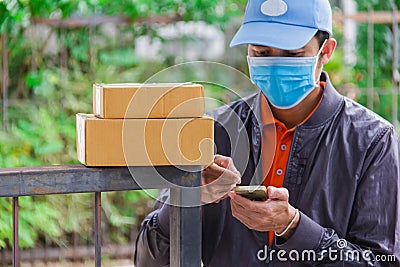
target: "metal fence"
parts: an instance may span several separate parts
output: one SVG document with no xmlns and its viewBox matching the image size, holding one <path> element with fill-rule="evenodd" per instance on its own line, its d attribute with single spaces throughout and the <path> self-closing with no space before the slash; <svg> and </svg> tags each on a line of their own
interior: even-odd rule
<svg viewBox="0 0 400 267">
<path fill-rule="evenodd" d="M 198 166 L 181 168 L 177 167 L 136 167 L 132 169 L 124 167 L 88 168 L 80 165 L 64 166 L 32 167 L 5 169 L 0 169 L 0 197 L 12 197 L 12 213 L 13 229 L 12 252 L 13 258 L 12 262 L 14 267 L 20 266 L 20 257 L 18 239 L 18 222 L 19 212 L 18 197 L 23 196 L 30 196 L 56 194 L 68 194 L 94 192 L 94 232 L 95 254 L 95 267 L 101 267 L 101 192 L 166 188 L 170 188 L 170 198 L 172 202 L 170 218 L 171 235 L 170 244 L 171 249 L 170 254 L 171 266 L 201 266 L 201 228 L 200 205 L 192 205 L 200 203 L 200 191 L 201 173 Z M 184 188 L 192 187 L 190 194 L 191 207 L 182 207 L 189 206 L 185 202 L 187 192 Z M 164 177 L 165 183 L 153 178 L 155 174 Z"/>
<path fill-rule="evenodd" d="M 393 86 L 391 92 L 386 94 L 391 94 L 392 98 L 392 110 L 391 114 L 392 120 L 392 124 L 399 130 L 399 116 L 398 103 L 400 78 L 399 69 L 399 33 L 398 24 L 400 21 L 400 15 L 398 11 L 398 8 L 393 0 L 389 1 L 392 11 L 381 11 L 373 10 L 371 6 L 367 12 L 359 12 L 346 8 L 346 6 L 351 6 L 350 2 L 355 2 L 351 1 L 343 0 L 343 13 L 336 13 L 332 16 L 335 22 L 341 24 L 344 29 L 344 48 L 345 58 L 350 55 L 346 55 L 346 53 L 355 54 L 355 44 L 349 39 L 356 38 L 357 33 L 345 32 L 352 28 L 350 24 L 366 24 L 368 27 L 367 44 L 368 48 L 366 58 L 367 56 L 368 66 L 366 71 L 368 78 L 368 88 L 357 88 L 357 93 L 361 93 L 366 92 L 367 100 L 367 107 L 372 110 L 374 109 L 374 104 L 375 92 L 380 95 L 380 89 L 375 87 L 374 82 L 374 59 L 375 55 L 374 50 L 376 40 L 374 35 L 375 31 L 374 26 L 378 24 L 391 25 L 392 45 L 392 82 Z"/>
</svg>

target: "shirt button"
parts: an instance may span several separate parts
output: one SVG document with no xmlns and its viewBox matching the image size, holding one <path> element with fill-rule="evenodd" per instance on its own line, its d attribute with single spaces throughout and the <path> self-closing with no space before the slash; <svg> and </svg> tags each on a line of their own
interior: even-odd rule
<svg viewBox="0 0 400 267">
<path fill-rule="evenodd" d="M 278 126 L 279 131 L 282 131 L 283 130 L 282 126 Z"/>
<path fill-rule="evenodd" d="M 281 145 L 281 150 L 284 151 L 287 149 L 287 146 L 284 144 Z"/>
<path fill-rule="evenodd" d="M 282 169 L 278 169 L 276 172 L 277 175 L 280 176 L 283 174 L 283 170 Z"/>
</svg>

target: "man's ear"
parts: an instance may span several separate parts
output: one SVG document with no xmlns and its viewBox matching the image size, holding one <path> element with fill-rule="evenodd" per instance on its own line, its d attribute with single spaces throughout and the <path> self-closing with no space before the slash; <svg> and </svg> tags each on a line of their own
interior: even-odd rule
<svg viewBox="0 0 400 267">
<path fill-rule="evenodd" d="M 322 58 L 321 63 L 323 64 L 327 64 L 332 56 L 333 53 L 336 47 L 337 43 L 337 41 L 333 38 L 329 38 L 326 42 L 324 47 L 322 51 Z"/>
</svg>

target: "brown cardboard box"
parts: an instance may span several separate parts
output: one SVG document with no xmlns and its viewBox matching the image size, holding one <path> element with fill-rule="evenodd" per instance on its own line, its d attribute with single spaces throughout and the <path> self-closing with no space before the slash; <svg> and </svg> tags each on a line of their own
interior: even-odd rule
<svg viewBox="0 0 400 267">
<path fill-rule="evenodd" d="M 214 148 L 213 137 L 214 132 L 213 125 L 213 118 L 205 116 L 200 118 L 172 119 L 100 119 L 90 114 L 76 114 L 77 130 L 77 152 L 79 161 L 88 166 L 150 166 L 173 165 L 210 165 L 213 161 L 213 152 Z"/>
<path fill-rule="evenodd" d="M 204 90 L 203 86 L 199 84 L 187 83 L 178 84 L 174 83 L 136 84 L 122 84 L 93 84 L 93 112 L 97 117 L 110 119 L 123 118 L 171 118 L 200 117 L 204 115 Z"/>
</svg>

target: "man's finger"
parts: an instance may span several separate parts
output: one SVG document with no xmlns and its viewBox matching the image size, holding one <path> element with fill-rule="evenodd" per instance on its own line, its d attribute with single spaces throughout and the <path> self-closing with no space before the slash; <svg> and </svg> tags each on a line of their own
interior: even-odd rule
<svg viewBox="0 0 400 267">
<path fill-rule="evenodd" d="M 268 186 L 270 187 L 267 187 L 267 192 L 269 200 L 270 199 L 277 200 L 288 201 L 289 199 L 289 193 L 287 189 L 285 188 L 277 188 L 272 186 Z"/>
<path fill-rule="evenodd" d="M 213 163 L 213 164 L 204 169 L 203 172 L 208 174 L 212 174 L 216 176 L 219 176 L 223 174 L 225 170 L 228 170 L 225 168 L 220 166 L 215 163 Z"/>
<path fill-rule="evenodd" d="M 247 213 L 243 211 L 241 207 L 237 206 L 235 206 L 235 204 L 231 202 L 231 208 L 233 217 L 234 217 L 244 224 L 249 228 L 251 228 L 249 223 L 253 221 L 251 217 L 246 214 Z"/>
<path fill-rule="evenodd" d="M 233 158 L 223 156 L 221 155 L 215 155 L 214 159 L 214 163 L 215 163 L 220 166 L 226 169 L 228 169 L 237 174 L 240 176 L 240 172 L 237 170 L 232 159 Z"/>
<path fill-rule="evenodd" d="M 214 156 L 214 163 L 215 163 L 220 166 L 226 168 L 228 168 L 229 164 L 230 164 L 231 158 L 225 156 L 219 155 L 218 154 Z"/>
<path fill-rule="evenodd" d="M 215 180 L 223 176 L 224 177 L 234 177 L 236 178 L 233 182 L 237 183 L 236 184 L 241 182 L 240 176 L 239 172 L 234 172 L 230 170 L 220 166 L 213 164 L 203 170 L 203 176 L 207 179 L 212 178 L 210 179 L 215 179 Z"/>
<path fill-rule="evenodd" d="M 229 192 L 229 197 L 231 198 L 231 202 L 233 202 L 237 205 L 239 205 L 245 209 L 245 210 L 252 211 L 257 211 L 257 204 L 259 204 L 258 201 L 253 201 L 248 199 L 233 192 Z"/>
</svg>

